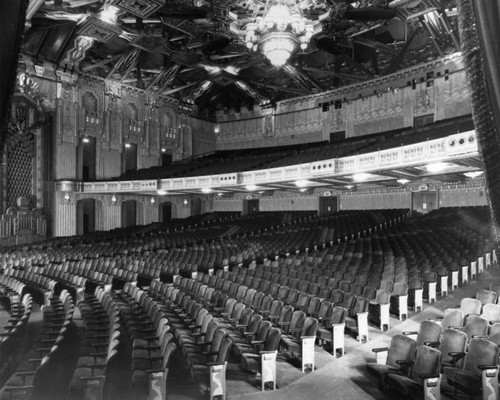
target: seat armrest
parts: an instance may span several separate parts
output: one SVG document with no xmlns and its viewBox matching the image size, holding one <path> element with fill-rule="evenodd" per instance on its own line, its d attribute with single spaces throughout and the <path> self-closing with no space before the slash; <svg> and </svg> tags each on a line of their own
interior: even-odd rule
<svg viewBox="0 0 500 400">
<path fill-rule="evenodd" d="M 407 335 L 418 335 L 418 332 L 416 331 L 405 331 L 401 333 L 406 336 Z"/>
<path fill-rule="evenodd" d="M 497 365 L 478 365 L 477 368 L 479 368 L 481 370 L 493 369 L 497 369 L 500 367 Z"/>
<path fill-rule="evenodd" d="M 272 354 L 278 352 L 275 350 L 271 350 L 267 351 L 259 351 L 259 355 Z"/>
<path fill-rule="evenodd" d="M 78 379 L 86 381 L 87 380 L 95 380 L 93 379 L 99 380 L 104 378 L 104 375 L 101 375 L 97 376 L 81 377 Z"/>
<path fill-rule="evenodd" d="M 413 360 L 396 360 L 396 363 L 399 365 L 413 365 L 415 361 Z"/>
<path fill-rule="evenodd" d="M 208 367 L 213 366 L 219 366 L 224 365 L 224 363 L 212 362 L 206 364 Z"/>
<path fill-rule="evenodd" d="M 373 347 L 372 352 L 377 353 L 384 351 L 389 351 L 389 348 L 388 347 L 384 347 L 382 348 L 374 348 Z"/>
<path fill-rule="evenodd" d="M 464 352 L 449 352 L 448 355 L 453 358 L 455 362 L 459 360 L 464 357 L 465 357 L 466 353 Z"/>
<path fill-rule="evenodd" d="M 408 371 L 410 367 L 414 365 L 414 360 L 397 360 L 396 363 L 400 366 L 400 370 L 398 372 L 406 376 L 408 375 Z"/>
<path fill-rule="evenodd" d="M 434 341 L 436 342 L 426 342 L 424 343 L 425 345 L 430 347 L 437 348 L 439 347 L 440 343 L 439 341 Z"/>
<path fill-rule="evenodd" d="M 420 374 L 419 377 L 425 380 L 426 379 L 440 378 L 439 377 L 440 375 L 439 374 L 435 375 L 437 374 Z"/>
<path fill-rule="evenodd" d="M 95 358 L 96 357 L 107 357 L 108 353 L 106 352 L 96 352 L 94 353 L 89 353 L 89 356 L 91 356 Z"/>
</svg>

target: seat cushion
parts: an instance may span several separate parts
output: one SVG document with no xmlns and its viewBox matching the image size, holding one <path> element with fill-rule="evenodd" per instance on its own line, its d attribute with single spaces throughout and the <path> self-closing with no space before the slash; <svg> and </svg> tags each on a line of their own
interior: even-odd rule
<svg viewBox="0 0 500 400">
<path fill-rule="evenodd" d="M 384 383 L 386 378 L 388 374 L 392 372 L 396 372 L 396 369 L 392 367 L 385 364 L 369 363 L 367 365 L 367 371 L 371 373 L 376 376 L 379 381 L 379 382 Z"/>
<path fill-rule="evenodd" d="M 388 374 L 386 380 L 387 386 L 393 389 L 402 395 L 401 397 L 410 397 L 411 394 L 419 394 L 418 398 L 422 398 L 422 387 L 418 383 L 407 377 L 401 375 L 393 374 Z"/>
<path fill-rule="evenodd" d="M 466 393 L 475 395 L 481 393 L 482 386 L 481 377 L 474 375 L 467 371 L 458 368 L 450 367 L 446 367 L 443 369 L 443 373 L 447 378 L 450 385 Z"/>
</svg>

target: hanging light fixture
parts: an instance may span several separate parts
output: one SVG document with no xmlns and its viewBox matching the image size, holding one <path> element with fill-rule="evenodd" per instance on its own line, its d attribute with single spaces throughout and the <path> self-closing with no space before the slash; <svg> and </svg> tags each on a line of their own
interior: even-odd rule
<svg viewBox="0 0 500 400">
<path fill-rule="evenodd" d="M 324 3 L 320 1 L 274 0 L 268 0 L 265 5 L 265 10 L 263 15 L 256 16 L 252 22 L 245 25 L 245 42 L 248 49 L 255 51 L 259 51 L 264 54 L 274 66 L 281 67 L 288 61 L 292 54 L 296 52 L 299 48 L 305 50 L 308 46 L 312 36 L 322 30 L 321 21 L 330 15 L 331 9 Z M 315 8 L 321 6 L 322 11 L 326 11 L 316 19 L 310 19 L 305 16 L 303 10 Z"/>
</svg>

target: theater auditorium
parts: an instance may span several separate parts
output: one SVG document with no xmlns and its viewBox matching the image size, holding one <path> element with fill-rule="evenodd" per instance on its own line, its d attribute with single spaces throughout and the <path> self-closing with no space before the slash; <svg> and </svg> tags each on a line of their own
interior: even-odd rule
<svg viewBox="0 0 500 400">
<path fill-rule="evenodd" d="M 500 2 L 477 0 L 0 0 L 0 400 L 303 400 L 345 399 L 352 400 L 499 400 L 500 274 L 499 266 L 500 176 Z"/>
</svg>

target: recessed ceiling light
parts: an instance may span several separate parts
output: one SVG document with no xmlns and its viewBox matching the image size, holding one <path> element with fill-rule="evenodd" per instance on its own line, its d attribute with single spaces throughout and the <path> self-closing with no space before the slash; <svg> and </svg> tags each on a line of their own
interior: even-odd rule
<svg viewBox="0 0 500 400">
<path fill-rule="evenodd" d="M 345 188 L 349 189 L 349 190 L 353 188 L 355 186 L 353 185 L 345 185 Z"/>
<path fill-rule="evenodd" d="M 469 178 L 475 178 L 483 174 L 483 171 L 471 171 L 469 172 L 465 172 L 464 175 L 465 176 Z"/>
<path fill-rule="evenodd" d="M 450 166 L 448 163 L 442 162 L 435 162 L 437 163 L 428 164 L 426 167 L 427 171 L 433 173 L 435 173 L 443 171 L 449 167 Z"/>
<path fill-rule="evenodd" d="M 366 180 L 371 177 L 371 174 L 365 173 L 358 173 L 353 175 L 353 180 L 357 182 L 361 182 Z"/>
<path fill-rule="evenodd" d="M 410 180 L 402 178 L 403 179 L 399 179 L 396 181 L 402 185 L 404 185 L 410 182 Z"/>
<path fill-rule="evenodd" d="M 247 185 L 246 188 L 246 190 L 250 191 L 254 191 L 258 188 L 257 187 L 256 185 Z"/>
<path fill-rule="evenodd" d="M 167 194 L 167 191 L 162 189 L 158 189 L 160 190 L 157 190 L 157 194 L 159 195 L 163 195 L 162 196 Z"/>
<path fill-rule="evenodd" d="M 298 180 L 294 182 L 295 184 L 298 188 L 302 188 L 308 186 L 311 182 L 308 180 Z"/>
<path fill-rule="evenodd" d="M 212 192 L 212 189 L 210 188 L 202 188 L 201 190 L 202 192 L 207 194 Z"/>
</svg>

